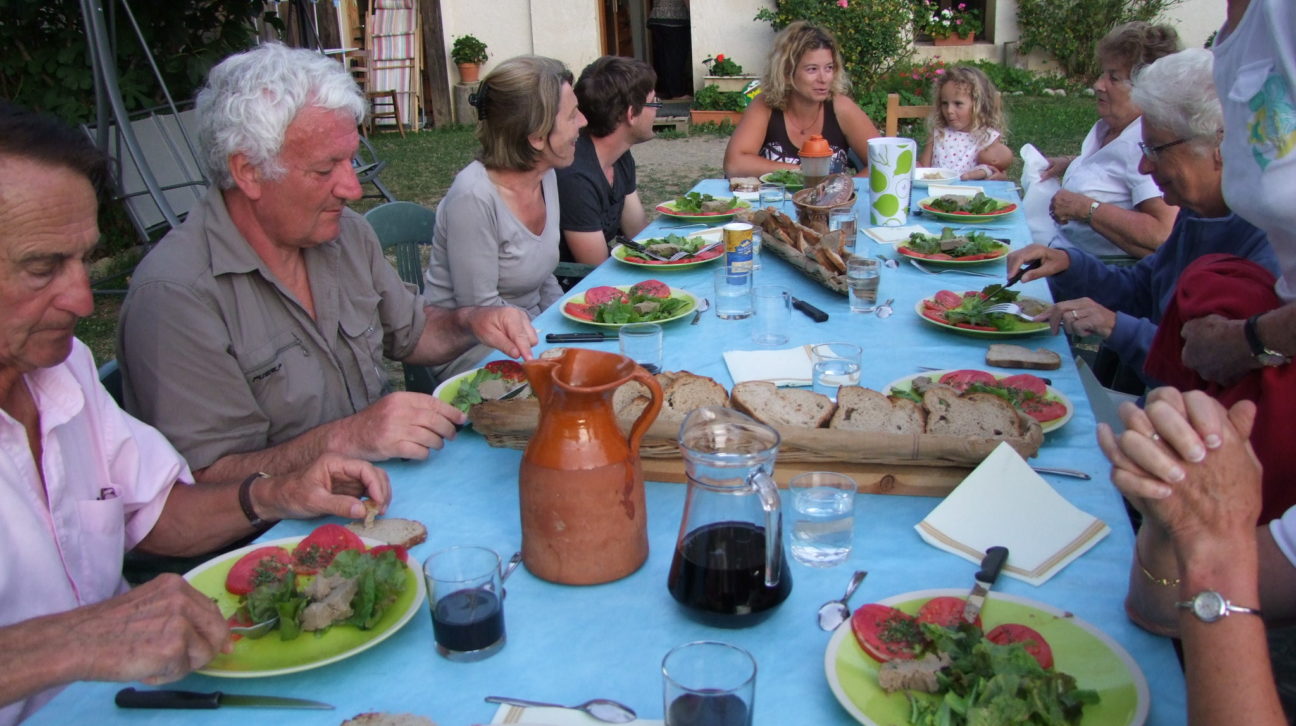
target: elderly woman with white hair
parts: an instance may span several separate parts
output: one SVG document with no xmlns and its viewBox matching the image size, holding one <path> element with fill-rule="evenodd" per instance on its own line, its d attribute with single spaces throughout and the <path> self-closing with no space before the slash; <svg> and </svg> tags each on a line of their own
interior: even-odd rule
<svg viewBox="0 0 1296 726">
<path fill-rule="evenodd" d="M 1193 49 L 1163 57 L 1136 74 L 1131 99 L 1143 112 L 1140 172 L 1150 176 L 1163 192 L 1167 203 L 1181 207 L 1166 243 L 1133 266 L 1110 265 L 1080 248 L 1060 249 L 1034 244 L 1010 254 L 1006 263 L 1011 272 L 1030 262 L 1039 261 L 1041 267 L 1023 274 L 1024 282 L 1049 276 L 1057 303 L 1037 318 L 1049 321 L 1055 334 L 1061 329 L 1078 336 L 1096 335 L 1149 384 L 1155 384 L 1143 370 L 1143 364 L 1181 272 L 1196 259 L 1210 253 L 1225 253 L 1249 259 L 1274 272 L 1277 262 L 1263 232 L 1231 212 L 1223 197 L 1221 156 L 1222 112 L 1212 78 L 1212 55 L 1205 50 Z"/>
<path fill-rule="evenodd" d="M 430 260 L 425 276 L 425 297 L 431 305 L 514 306 L 533 318 L 561 296 L 562 291 L 553 273 L 559 261 L 560 221 L 556 170 L 573 164 L 579 130 L 587 124 L 578 107 L 571 73 L 560 61 L 538 56 L 518 56 L 503 62 L 486 76 L 472 100 L 480 118 L 475 132 L 481 147 L 477 159 L 460 171 L 438 208 Z M 443 379 L 476 365 L 489 351 L 480 345 L 433 372 Z"/>
</svg>

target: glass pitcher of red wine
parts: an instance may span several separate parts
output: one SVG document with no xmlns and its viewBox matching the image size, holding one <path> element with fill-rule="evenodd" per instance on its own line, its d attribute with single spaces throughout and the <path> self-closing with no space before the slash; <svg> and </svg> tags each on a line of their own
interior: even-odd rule
<svg viewBox="0 0 1296 726">
<path fill-rule="evenodd" d="M 780 437 L 777 431 L 734 410 L 721 407 L 704 407 L 691 412 L 680 427 L 679 442 L 685 463 L 688 487 L 677 543 L 668 580 L 668 589 L 692 619 L 713 626 L 731 628 L 747 627 L 765 620 L 788 596 L 793 584 L 782 545 L 780 496 L 772 474 Z"/>
</svg>

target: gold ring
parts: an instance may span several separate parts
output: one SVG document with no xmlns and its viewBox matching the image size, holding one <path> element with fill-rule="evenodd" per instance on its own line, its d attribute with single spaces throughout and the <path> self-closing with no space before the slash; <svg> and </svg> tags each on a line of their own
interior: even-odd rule
<svg viewBox="0 0 1296 726">
<path fill-rule="evenodd" d="M 1154 442 L 1160 442 L 1161 438 L 1158 433 L 1154 432 L 1149 435 L 1150 439 Z"/>
<path fill-rule="evenodd" d="M 1073 321 L 1078 320 L 1079 316 L 1077 310 L 1072 310 L 1070 311 L 1072 315 Z"/>
</svg>

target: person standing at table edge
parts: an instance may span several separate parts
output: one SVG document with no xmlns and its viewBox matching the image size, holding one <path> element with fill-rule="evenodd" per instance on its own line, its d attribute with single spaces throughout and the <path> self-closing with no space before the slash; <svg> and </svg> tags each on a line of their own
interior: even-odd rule
<svg viewBox="0 0 1296 726">
<path fill-rule="evenodd" d="M 83 134 L 55 120 L 0 101 L 0 311 L 0 518 L 0 720 L 0 726 L 16 723 L 40 708 L 64 685 L 80 680 L 169 682 L 201 666 L 232 643 L 225 620 L 211 600 L 175 575 L 163 575 L 129 592 L 120 574 L 126 549 L 169 555 L 197 555 L 257 533 L 261 521 L 321 515 L 364 517 L 363 493 L 384 510 L 391 494 L 386 474 L 367 462 L 327 455 L 301 471 L 267 478 L 245 471 L 229 481 L 196 488 L 186 463 L 158 431 L 123 413 L 100 383 L 89 349 L 72 335 L 76 321 L 94 311 L 86 263 L 98 239 L 97 208 L 109 179 L 106 159 Z"/>
<path fill-rule="evenodd" d="M 588 122 L 577 141 L 575 160 L 572 165 L 557 170 L 562 238 L 560 245 L 560 260 L 596 265 L 609 257 L 609 244 L 618 234 L 633 238 L 648 224 L 647 216 L 637 190 L 636 169 L 631 146 L 654 138 L 653 124 L 660 104 L 655 97 L 656 74 L 648 64 L 631 58 L 604 55 L 583 70 L 574 88 L 580 110 Z"/>
<path fill-rule="evenodd" d="M 181 226 L 171 231 L 138 266 L 120 316 L 118 338 L 126 410 L 160 429 L 185 457 L 199 481 L 218 480 L 252 471 L 275 473 L 297 468 L 326 451 L 365 459 L 422 458 L 452 435 L 463 414 L 429 395 L 391 391 L 382 356 L 415 364 L 444 363 L 479 342 L 527 359 L 537 338 L 525 312 L 512 307 L 425 308 L 418 294 L 402 283 L 367 222 L 345 206 L 362 195 L 352 164 L 365 104 L 356 84 L 340 64 L 314 52 L 268 43 L 228 58 L 214 68 L 197 99 L 200 147 L 214 186 Z"/>
</svg>

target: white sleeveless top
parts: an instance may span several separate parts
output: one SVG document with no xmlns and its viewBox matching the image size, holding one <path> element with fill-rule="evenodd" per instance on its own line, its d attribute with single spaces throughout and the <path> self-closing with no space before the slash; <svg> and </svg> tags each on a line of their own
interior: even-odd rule
<svg viewBox="0 0 1296 726">
<path fill-rule="evenodd" d="M 950 169 L 960 176 L 978 166 L 977 156 L 981 151 L 998 140 L 1001 134 L 995 130 L 988 130 L 985 140 L 979 142 L 977 136 L 970 132 L 942 128 L 935 133 L 933 143 L 932 166 L 937 168 Z"/>
</svg>

